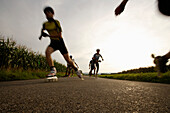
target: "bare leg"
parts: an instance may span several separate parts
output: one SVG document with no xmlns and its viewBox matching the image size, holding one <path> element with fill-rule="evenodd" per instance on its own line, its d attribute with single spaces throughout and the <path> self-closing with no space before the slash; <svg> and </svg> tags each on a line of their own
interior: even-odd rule
<svg viewBox="0 0 170 113">
<path fill-rule="evenodd" d="M 99 67 L 99 63 L 97 61 L 96 66 L 97 70 L 96 71 L 96 78 L 98 75 Z"/>
<path fill-rule="evenodd" d="M 95 76 L 95 71 L 96 69 L 94 67 L 94 78 Z"/>
<path fill-rule="evenodd" d="M 89 76 L 93 75 L 92 74 L 92 69 L 90 69 Z"/>
<path fill-rule="evenodd" d="M 51 47 L 47 47 L 45 54 L 46 52 L 46 58 L 47 62 L 50 67 L 53 66 L 54 66 L 53 59 L 52 61 L 51 55 L 54 51 L 55 50 Z"/>
<path fill-rule="evenodd" d="M 70 78 L 70 72 L 71 74 L 70 66 L 69 68 L 68 75 Z"/>
<path fill-rule="evenodd" d="M 50 73 L 47 75 L 46 76 L 50 81 L 50 77 L 53 81 L 54 78 L 56 82 L 57 79 L 56 74 L 56 68 L 54 67 L 54 63 L 51 57 L 51 55 L 54 51 L 54 49 L 53 48 L 48 46 L 45 53 L 46 53 L 46 58 L 47 62 L 50 67 Z M 52 77 L 53 77 L 53 78 L 52 79 Z"/>
<path fill-rule="evenodd" d="M 75 70 L 71 69 L 72 71 L 72 78 L 73 76 L 73 71 Z"/>
<path fill-rule="evenodd" d="M 68 63 L 71 65 L 76 72 L 77 76 L 82 80 L 84 80 L 80 71 L 78 71 L 78 69 L 75 65 L 75 64 L 71 59 L 68 53 L 66 54 L 63 55 L 63 56 L 67 62 Z"/>
<path fill-rule="evenodd" d="M 68 66 L 66 69 L 66 74 L 64 75 L 67 75 L 68 71 Z"/>
</svg>

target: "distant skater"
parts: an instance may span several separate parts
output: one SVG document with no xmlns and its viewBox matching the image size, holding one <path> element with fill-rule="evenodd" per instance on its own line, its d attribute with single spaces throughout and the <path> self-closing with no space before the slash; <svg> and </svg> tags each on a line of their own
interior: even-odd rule
<svg viewBox="0 0 170 113">
<path fill-rule="evenodd" d="M 69 77 L 73 76 L 73 72 L 74 72 L 72 65 L 71 66 L 68 62 L 67 65 L 65 77 L 69 76 Z M 71 60 L 75 63 L 76 67 L 79 68 L 79 66 L 78 65 L 72 57 L 72 55 L 70 55 Z"/>
<path fill-rule="evenodd" d="M 95 58 L 93 57 L 91 61 L 89 63 L 89 70 L 90 68 L 89 76 L 93 75 L 92 74 L 92 71 L 94 71 L 94 76 L 95 78 L 95 73 L 96 67 L 95 62 Z"/>
<path fill-rule="evenodd" d="M 157 56 L 156 58 L 154 54 L 150 55 L 152 56 L 153 59 L 154 57 L 154 64 L 156 65 L 157 73 L 158 71 L 158 76 L 160 76 L 162 72 L 163 73 L 164 73 L 168 71 L 167 69 L 166 62 L 167 64 L 169 57 L 170 59 L 170 50 L 168 53 L 162 56 Z"/>
<path fill-rule="evenodd" d="M 93 57 L 94 57 L 97 70 L 96 71 L 96 78 L 98 76 L 99 66 L 99 62 L 102 62 L 98 59 L 101 57 L 103 62 L 104 60 L 101 54 L 100 53 L 100 49 L 97 49 L 96 52 Z"/>
<path fill-rule="evenodd" d="M 44 12 L 48 21 L 46 21 L 43 25 L 41 32 L 41 36 L 39 38 L 41 41 L 42 37 L 49 37 L 51 41 L 50 45 L 47 48 L 45 54 L 46 52 L 46 59 L 51 71 L 50 72 L 46 77 L 48 78 L 52 77 L 56 77 L 56 68 L 54 66 L 53 59 L 52 61 L 51 54 L 57 50 L 59 50 L 62 55 L 67 63 L 68 63 L 72 66 L 75 71 L 77 75 L 80 79 L 84 80 L 81 73 L 75 65 L 75 63 L 71 60 L 68 52 L 63 39 L 62 34 L 62 29 L 60 25 L 60 23 L 57 19 L 56 21 L 53 17 L 54 15 L 54 10 L 50 7 L 46 7 L 44 10 Z M 49 33 L 50 34 L 48 34 L 44 32 L 45 30 Z"/>
</svg>

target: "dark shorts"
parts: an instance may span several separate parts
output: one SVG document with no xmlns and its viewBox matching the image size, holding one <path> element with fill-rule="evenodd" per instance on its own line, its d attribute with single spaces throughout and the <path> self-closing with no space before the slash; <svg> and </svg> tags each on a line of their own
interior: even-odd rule
<svg viewBox="0 0 170 113">
<path fill-rule="evenodd" d="M 60 40 L 55 40 L 51 39 L 51 42 L 49 46 L 50 47 L 51 47 L 55 50 L 53 51 L 59 50 L 62 55 L 65 54 L 69 53 L 68 52 L 66 47 L 62 38 L 58 39 Z"/>
</svg>

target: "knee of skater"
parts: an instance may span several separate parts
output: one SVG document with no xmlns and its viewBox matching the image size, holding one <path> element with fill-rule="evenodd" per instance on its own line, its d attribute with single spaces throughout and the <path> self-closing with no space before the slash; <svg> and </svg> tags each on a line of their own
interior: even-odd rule
<svg viewBox="0 0 170 113">
<path fill-rule="evenodd" d="M 51 53 L 50 55 L 50 52 L 46 51 L 46 53 L 45 51 L 46 57 L 50 57 Z"/>
<path fill-rule="evenodd" d="M 72 64 L 71 60 L 68 58 L 65 59 L 68 64 Z"/>
</svg>

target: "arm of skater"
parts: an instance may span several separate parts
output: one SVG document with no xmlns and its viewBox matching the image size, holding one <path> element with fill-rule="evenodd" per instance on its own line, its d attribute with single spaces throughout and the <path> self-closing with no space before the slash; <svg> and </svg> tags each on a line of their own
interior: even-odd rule
<svg viewBox="0 0 170 113">
<path fill-rule="evenodd" d="M 115 15 L 117 16 L 121 14 L 123 12 L 128 1 L 129 0 L 123 0 L 119 6 L 115 9 Z"/>
</svg>

